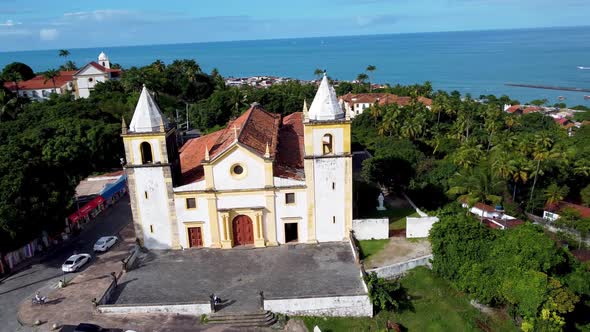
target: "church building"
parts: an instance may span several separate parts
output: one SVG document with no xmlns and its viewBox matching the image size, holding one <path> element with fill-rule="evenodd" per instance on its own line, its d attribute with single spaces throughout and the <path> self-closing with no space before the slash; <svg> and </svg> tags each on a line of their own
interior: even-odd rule
<svg viewBox="0 0 590 332">
<path fill-rule="evenodd" d="M 95 88 L 96 84 L 110 80 L 116 80 L 120 79 L 121 73 L 121 69 L 112 69 L 110 61 L 107 55 L 103 52 L 101 52 L 98 57 L 98 62 L 93 61 L 87 64 L 77 71 L 73 76 L 74 90 L 76 98 L 88 98 L 92 90 Z"/>
<path fill-rule="evenodd" d="M 313 243 L 346 240 L 352 225 L 352 177 L 351 126 L 350 119 L 339 103 L 334 90 L 325 75 L 310 107 L 304 102 L 302 111 L 285 116 L 269 113 L 256 103 L 224 129 L 190 140 L 178 150 L 176 128 L 165 118 L 148 90 L 144 86 L 129 127 L 123 119 L 122 137 L 124 142 L 129 189 L 136 236 L 145 247 L 153 249 L 177 249 L 194 247 L 229 248 L 240 246 L 264 247 L 290 243 Z"/>
</svg>

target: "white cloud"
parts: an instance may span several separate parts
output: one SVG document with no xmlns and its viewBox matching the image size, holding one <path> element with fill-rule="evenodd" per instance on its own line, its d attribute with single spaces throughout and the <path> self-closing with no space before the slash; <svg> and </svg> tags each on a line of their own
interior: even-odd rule
<svg viewBox="0 0 590 332">
<path fill-rule="evenodd" d="M 102 21 L 120 16 L 125 16 L 131 14 L 131 12 L 123 10 L 117 10 L 107 9 L 105 10 L 84 11 L 74 12 L 69 12 L 62 14 L 65 18 L 82 20 L 89 19 L 93 19 L 97 21 Z"/>
<path fill-rule="evenodd" d="M 59 35 L 59 31 L 56 29 L 51 29 L 43 28 L 45 29 L 41 29 L 39 33 L 40 39 L 43 41 L 51 41 L 57 39 L 57 38 Z"/>
<path fill-rule="evenodd" d="M 13 26 L 23 24 L 20 22 L 15 22 L 12 20 L 7 20 L 3 23 L 0 23 L 0 26 L 12 27 Z"/>
</svg>

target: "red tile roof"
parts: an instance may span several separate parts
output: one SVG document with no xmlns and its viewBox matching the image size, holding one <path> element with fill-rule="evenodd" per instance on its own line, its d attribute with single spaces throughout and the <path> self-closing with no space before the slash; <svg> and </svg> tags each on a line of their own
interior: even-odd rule
<svg viewBox="0 0 590 332">
<path fill-rule="evenodd" d="M 528 106 L 530 107 L 526 107 L 523 111 L 523 114 L 527 114 L 537 112 L 541 110 L 541 108 L 536 106 Z"/>
<path fill-rule="evenodd" d="M 506 112 L 510 113 L 514 113 L 523 112 L 522 106 L 520 105 L 514 105 L 506 109 Z"/>
<path fill-rule="evenodd" d="M 254 105 L 234 121 L 230 122 L 228 126 L 220 136 L 210 150 L 210 156 L 212 159 L 224 151 L 235 141 L 237 132 L 237 138 L 239 142 L 255 151 L 261 156 L 265 154 L 267 143 L 269 146 L 270 157 L 274 159 L 278 138 L 278 131 L 280 124 L 280 115 L 266 112 L 259 104 Z"/>
<path fill-rule="evenodd" d="M 483 203 L 479 202 L 474 205 L 474 207 L 483 211 L 490 212 L 496 212 L 496 209 L 493 207 Z"/>
<path fill-rule="evenodd" d="M 402 96 L 398 96 L 394 94 L 386 93 L 373 93 L 355 94 L 349 93 L 340 97 L 340 98 L 349 104 L 364 103 L 368 103 L 373 104 L 377 102 L 380 105 L 387 105 L 395 103 L 401 106 L 407 106 L 411 101 L 411 97 Z M 422 97 L 418 97 L 418 101 L 427 106 L 432 106 L 432 100 L 428 98 Z"/>
<path fill-rule="evenodd" d="M 278 177 L 284 177 L 302 180 L 304 177 L 304 132 L 301 112 L 297 112 L 283 118 L 282 125 L 279 134 L 279 144 L 277 148 L 277 160 L 274 165 L 274 175 Z"/>
<path fill-rule="evenodd" d="M 262 107 L 256 104 L 235 120 L 229 122 L 226 128 L 201 137 L 189 140 L 180 150 L 181 171 L 184 185 L 204 178 L 202 163 L 205 156 L 205 147 L 209 148 L 209 155 L 212 159 L 221 154 L 235 142 L 236 134 L 238 142 L 263 158 L 268 143 L 270 157 L 274 162 L 275 176 L 300 179 L 303 175 L 303 157 L 304 153 L 302 116 L 300 112 L 292 114 L 284 118 L 281 126 L 280 115 L 266 112 Z"/>
<path fill-rule="evenodd" d="M 561 211 L 565 209 L 571 209 L 575 210 L 579 213 L 582 218 L 590 218 L 590 207 L 587 207 L 569 202 L 561 201 L 559 203 L 552 206 L 547 206 L 546 205 L 545 210 L 552 212 L 557 212 Z"/>
<path fill-rule="evenodd" d="M 523 221 L 519 219 L 510 219 L 510 220 L 494 218 L 483 218 L 483 223 L 490 228 L 496 229 L 500 229 L 501 228 L 500 224 L 506 228 L 514 228 L 525 223 Z"/>
<path fill-rule="evenodd" d="M 52 80 L 46 80 L 42 75 L 38 75 L 33 78 L 29 80 L 25 81 L 18 82 L 18 90 L 28 90 L 49 89 L 53 89 L 54 87 Z M 55 85 L 57 89 L 58 89 L 67 83 L 73 80 L 73 75 L 77 71 L 60 71 L 60 75 L 55 78 Z M 8 89 L 12 91 L 16 91 L 16 85 L 12 82 L 5 82 L 4 86 Z"/>
</svg>

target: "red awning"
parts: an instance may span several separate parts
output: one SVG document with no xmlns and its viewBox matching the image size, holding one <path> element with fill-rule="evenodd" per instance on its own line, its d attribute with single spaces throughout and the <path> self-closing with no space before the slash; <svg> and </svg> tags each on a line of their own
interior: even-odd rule
<svg viewBox="0 0 590 332">
<path fill-rule="evenodd" d="M 80 219 L 86 216 L 93 210 L 105 202 L 104 198 L 102 196 L 98 196 L 83 206 L 82 208 L 71 215 L 69 217 L 72 222 L 76 222 Z"/>
<path fill-rule="evenodd" d="M 72 222 L 77 223 L 82 217 L 78 211 L 77 211 L 73 213 L 68 217 Z"/>
</svg>

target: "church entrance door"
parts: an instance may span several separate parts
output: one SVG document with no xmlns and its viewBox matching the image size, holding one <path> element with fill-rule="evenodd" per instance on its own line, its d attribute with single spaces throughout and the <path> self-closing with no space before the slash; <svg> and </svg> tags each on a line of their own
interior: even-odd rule
<svg viewBox="0 0 590 332">
<path fill-rule="evenodd" d="M 201 247 L 203 246 L 201 230 L 201 227 L 190 227 L 189 229 L 188 227 L 189 239 L 189 246 L 192 247 Z"/>
<path fill-rule="evenodd" d="M 241 245 L 254 244 L 253 231 L 253 222 L 248 216 L 244 215 L 237 215 L 233 220 L 232 224 L 234 245 L 238 246 Z"/>
</svg>

